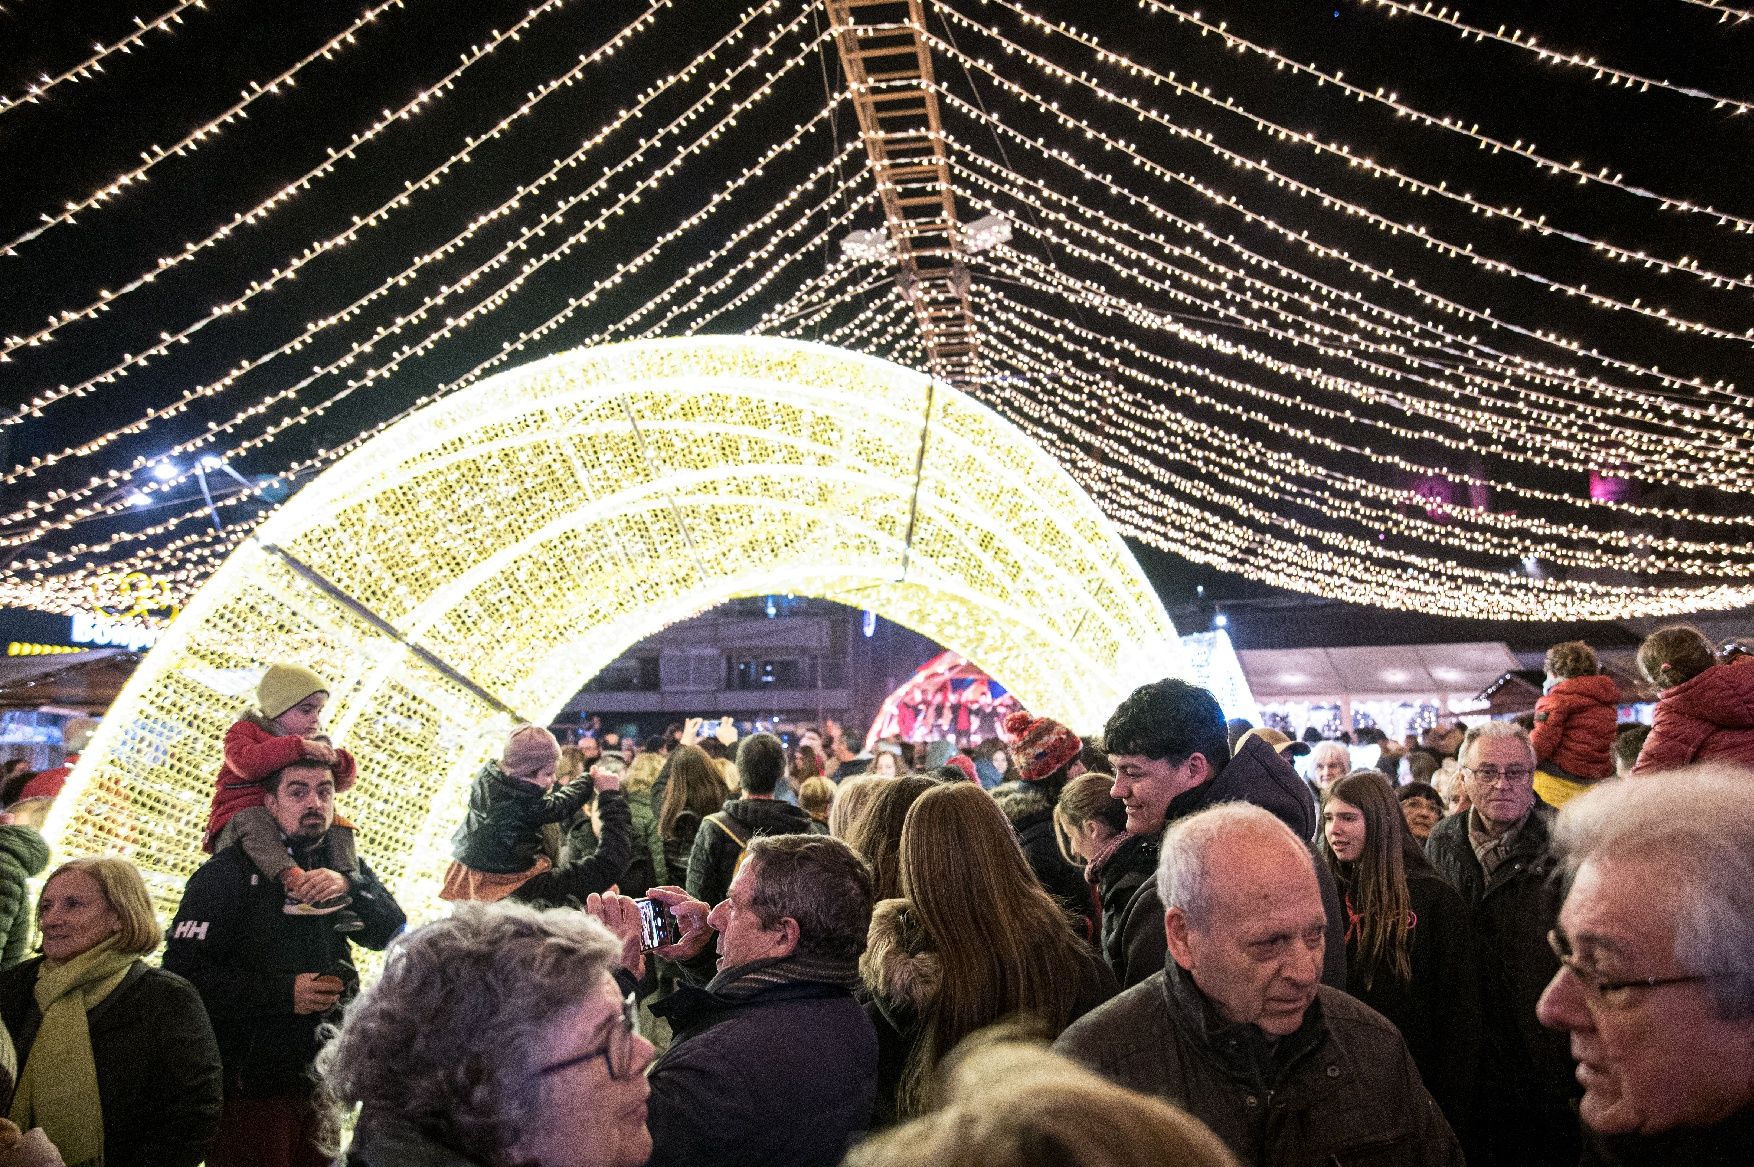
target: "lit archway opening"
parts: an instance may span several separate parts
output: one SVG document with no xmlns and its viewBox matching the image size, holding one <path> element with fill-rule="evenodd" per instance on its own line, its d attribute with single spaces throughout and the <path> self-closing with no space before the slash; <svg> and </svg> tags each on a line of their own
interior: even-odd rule
<svg viewBox="0 0 1754 1167">
<path fill-rule="evenodd" d="M 246 705 L 264 662 L 304 662 L 334 680 L 326 727 L 360 759 L 360 781 L 340 802 L 360 830 L 360 847 L 417 920 L 429 915 L 472 775 L 516 718 L 547 722 L 592 675 L 649 633 L 730 599 L 785 591 L 873 610 L 958 652 L 1003 681 L 1029 709 L 1092 731 L 1134 685 L 1184 670 L 1169 618 L 1109 520 L 1041 446 L 974 399 L 899 365 L 825 346 L 773 339 L 710 337 L 621 344 L 563 354 L 504 373 L 410 416 L 350 455 L 298 493 L 225 562 L 149 654 L 106 717 L 46 826 L 61 855 L 114 853 L 135 859 L 167 912 L 194 866 L 225 729 Z"/>
</svg>

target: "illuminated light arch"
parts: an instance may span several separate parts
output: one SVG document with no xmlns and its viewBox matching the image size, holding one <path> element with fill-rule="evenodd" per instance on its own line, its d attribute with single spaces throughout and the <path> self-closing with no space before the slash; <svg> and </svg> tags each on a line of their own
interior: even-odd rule
<svg viewBox="0 0 1754 1167">
<path fill-rule="evenodd" d="M 1134 685 L 1184 671 L 1172 624 L 1112 524 L 1044 449 L 982 404 L 909 368 L 827 346 L 767 338 L 707 337 L 633 342 L 570 352 L 509 371 L 406 417 L 307 485 L 224 562 L 143 662 L 104 721 L 46 826 L 61 855 L 121 852 L 137 861 L 167 911 L 195 863 L 225 729 L 247 704 L 264 662 L 305 662 L 334 681 L 326 728 L 360 759 L 359 784 L 339 800 L 369 858 L 417 919 L 429 914 L 471 778 L 516 716 L 546 723 L 593 674 L 651 632 L 732 598 L 784 591 L 874 610 L 953 649 L 1003 681 L 1029 709 L 1092 731 Z"/>
</svg>

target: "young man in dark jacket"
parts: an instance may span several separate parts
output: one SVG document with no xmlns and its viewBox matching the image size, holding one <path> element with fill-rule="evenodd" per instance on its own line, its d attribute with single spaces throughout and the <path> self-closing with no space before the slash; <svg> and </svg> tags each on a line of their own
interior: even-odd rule
<svg viewBox="0 0 1754 1167">
<path fill-rule="evenodd" d="M 266 778 L 267 807 L 298 865 L 337 884 L 323 896 L 349 895 L 364 928 L 352 937 L 335 931 L 326 917 L 288 914 L 283 889 L 262 877 L 238 844 L 221 850 L 192 874 L 171 930 L 163 966 L 193 982 L 209 1014 L 220 1051 L 225 1080 L 225 1105 L 219 1136 L 207 1161 L 212 1167 L 316 1167 L 329 1161 L 312 1146 L 317 1124 L 311 1104 L 310 1069 L 319 1045 L 318 1028 L 334 1020 L 359 987 L 348 942 L 381 951 L 406 924 L 401 908 L 362 860 L 353 876 L 336 871 L 327 863 L 333 814 L 334 778 L 327 764 L 304 758 Z"/>
<path fill-rule="evenodd" d="M 1310 848 L 1264 808 L 1234 802 L 1180 818 L 1164 836 L 1158 879 L 1169 906 L 1159 923 L 1167 938 L 1168 960 L 1156 973 L 1076 1021 L 1057 1040 L 1055 1048 L 1123 1086 L 1180 1105 L 1212 1130 L 1243 1163 L 1256 1167 L 1285 1164 L 1369 1163 L 1381 1167 L 1463 1167 L 1462 1151 L 1392 1023 L 1348 995 L 1321 984 L 1326 920 Z"/>
<path fill-rule="evenodd" d="M 1104 744 L 1117 773 L 1112 792 L 1126 807 L 1128 837 L 1103 869 L 1102 950 L 1123 989 L 1162 969 L 1164 957 L 1163 908 L 1154 877 L 1159 840 L 1166 825 L 1223 802 L 1247 802 L 1268 810 L 1306 842 L 1314 838 L 1316 819 L 1313 797 L 1287 761 L 1265 740 L 1250 737 L 1232 757 L 1223 713 L 1211 692 L 1178 679 L 1167 679 L 1137 688 L 1111 716 L 1105 728 Z M 1337 890 L 1325 864 L 1318 864 L 1318 880 L 1329 926 L 1323 981 L 1339 989 L 1345 985 L 1345 918 Z"/>
<path fill-rule="evenodd" d="M 800 807 L 775 799 L 775 790 L 785 773 L 785 749 L 777 737 L 763 733 L 744 739 L 737 753 L 737 766 L 742 797 L 725 802 L 723 810 L 707 817 L 699 827 L 689 859 L 686 886 L 690 897 L 714 906 L 724 899 L 743 853 L 752 837 L 817 833 L 821 830 Z"/>
<path fill-rule="evenodd" d="M 707 941 L 717 934 L 716 974 L 702 987 L 687 984 L 652 1006 L 672 1026 L 673 1042 L 649 1069 L 648 1124 L 652 1139 L 651 1167 L 835 1167 L 869 1125 L 877 1090 L 877 1037 L 870 1019 L 853 994 L 872 916 L 874 885 L 864 861 L 841 841 L 816 834 L 755 837 L 726 897 L 714 907 L 657 890 L 690 926 L 678 944 L 657 950 L 665 957 L 684 961 L 707 952 Z M 589 908 L 627 941 L 624 982 L 631 985 L 641 974 L 638 913 L 622 896 L 605 903 L 593 897 Z"/>
</svg>

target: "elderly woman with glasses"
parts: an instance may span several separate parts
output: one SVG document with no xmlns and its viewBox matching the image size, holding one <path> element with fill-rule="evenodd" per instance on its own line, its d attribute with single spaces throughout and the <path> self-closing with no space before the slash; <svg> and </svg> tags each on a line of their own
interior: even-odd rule
<svg viewBox="0 0 1754 1167">
<path fill-rule="evenodd" d="M 326 1085 L 341 1102 L 362 1107 L 347 1164 L 360 1167 L 638 1167 L 650 1157 L 644 1072 L 655 1048 L 636 1032 L 634 1007 L 614 978 L 623 944 L 597 921 L 577 911 L 541 911 L 515 904 L 462 904 L 453 916 L 413 931 L 392 946 L 381 978 L 354 1002 L 339 1036 L 318 1059 Z"/>
</svg>

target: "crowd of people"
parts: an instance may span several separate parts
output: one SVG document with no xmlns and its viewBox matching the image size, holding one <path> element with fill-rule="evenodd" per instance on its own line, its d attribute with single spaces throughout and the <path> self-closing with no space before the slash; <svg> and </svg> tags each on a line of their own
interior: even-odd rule
<svg viewBox="0 0 1754 1167">
<path fill-rule="evenodd" d="M 55 867 L 36 902 L 37 954 L 29 957 L 26 884 L 50 859 L 34 826 L 1 821 L 0 1167 L 317 1167 L 574 1167 L 967 1164 L 1409 1165 L 1742 1164 L 1754 1157 L 1754 662 L 1680 626 L 1651 635 L 1638 662 L 1659 695 L 1649 731 L 1617 725 L 1616 697 L 1584 644 L 1556 645 L 1533 719 L 1440 727 L 1356 770 L 1345 746 L 1227 721 L 1211 692 L 1173 678 L 1141 686 L 1089 740 L 1049 718 L 1013 712 L 997 745 L 884 743 L 857 753 L 833 722 L 796 739 L 700 733 L 697 722 L 633 749 L 599 738 L 564 747 L 547 728 L 520 725 L 475 779 L 443 886 L 449 914 L 412 930 L 335 807 L 358 764 L 320 731 L 329 682 L 300 665 L 270 665 L 250 709 L 227 734 L 199 866 L 165 935 L 139 872 L 118 857 L 74 858 Z M 362 987 L 355 949 L 389 950 L 381 975 Z"/>
</svg>

